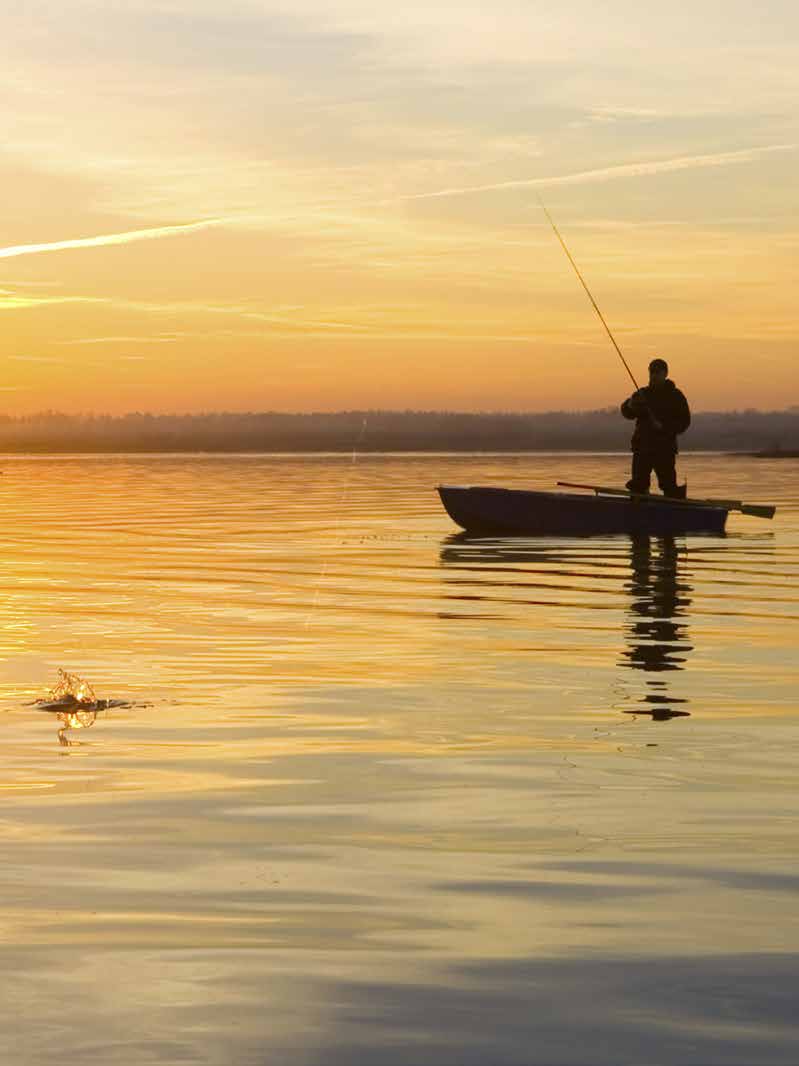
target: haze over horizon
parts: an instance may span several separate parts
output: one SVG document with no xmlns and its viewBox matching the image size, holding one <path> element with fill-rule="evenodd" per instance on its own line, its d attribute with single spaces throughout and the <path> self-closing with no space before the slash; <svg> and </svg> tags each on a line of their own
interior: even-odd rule
<svg viewBox="0 0 799 1066">
<path fill-rule="evenodd" d="M 623 0 L 598 16 L 595 6 L 572 0 L 545 14 L 509 0 L 494 5 L 406 2 L 402 12 L 357 0 L 232 0 L 223 12 L 206 0 L 137 0 L 112 7 L 89 0 L 67 0 L 54 9 L 35 4 L 2 14 L 8 58 L 1 78 L 4 196 L 0 242 L 0 295 L 3 410 L 12 415 L 56 409 L 74 412 L 398 409 L 493 411 L 593 410 L 618 403 L 632 388 L 536 202 L 542 194 L 637 375 L 655 354 L 665 356 L 695 410 L 785 409 L 799 402 L 795 301 L 799 240 L 796 210 L 799 11 L 785 1 L 759 10 L 741 2 L 648 10 Z"/>
</svg>

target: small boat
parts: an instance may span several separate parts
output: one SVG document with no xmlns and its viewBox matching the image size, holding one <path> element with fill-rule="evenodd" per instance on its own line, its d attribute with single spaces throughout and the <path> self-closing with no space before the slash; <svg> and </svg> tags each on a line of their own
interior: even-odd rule
<svg viewBox="0 0 799 1066">
<path fill-rule="evenodd" d="M 759 517 L 772 518 L 774 507 L 747 506 L 737 501 L 713 500 L 680 500 L 657 495 L 630 493 L 624 490 L 593 486 L 571 485 L 567 487 L 590 489 L 594 494 L 520 490 L 489 486 L 439 486 L 438 491 L 444 507 L 454 522 L 469 533 L 492 535 L 578 535 L 641 533 L 672 535 L 689 533 L 723 535 L 729 510 L 739 510 Z"/>
</svg>

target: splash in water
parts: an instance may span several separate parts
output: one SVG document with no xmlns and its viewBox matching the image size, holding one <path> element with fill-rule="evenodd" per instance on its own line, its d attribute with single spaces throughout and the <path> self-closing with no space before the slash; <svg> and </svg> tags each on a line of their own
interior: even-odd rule
<svg viewBox="0 0 799 1066">
<path fill-rule="evenodd" d="M 47 702 L 79 703 L 91 708 L 96 708 L 98 702 L 92 686 L 86 681 L 77 675 L 59 668 L 58 672 L 59 678 L 57 683 L 50 691 Z"/>
<path fill-rule="evenodd" d="M 57 683 L 44 698 L 37 700 L 36 704 L 44 710 L 55 713 L 62 724 L 58 731 L 59 743 L 63 746 L 70 746 L 77 742 L 67 737 L 67 730 L 88 729 L 95 723 L 98 711 L 105 710 L 112 706 L 123 705 L 120 701 L 98 699 L 90 683 L 78 675 L 59 668 Z"/>
</svg>

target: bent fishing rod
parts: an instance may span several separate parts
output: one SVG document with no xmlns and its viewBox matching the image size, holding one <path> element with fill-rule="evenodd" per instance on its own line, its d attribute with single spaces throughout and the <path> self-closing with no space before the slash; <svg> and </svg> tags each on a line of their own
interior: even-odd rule
<svg viewBox="0 0 799 1066">
<path fill-rule="evenodd" d="M 588 286 L 570 252 L 551 215 L 539 195 L 538 201 L 575 272 L 613 345 L 637 391 L 639 390 L 639 386 L 626 360 Z"/>
</svg>

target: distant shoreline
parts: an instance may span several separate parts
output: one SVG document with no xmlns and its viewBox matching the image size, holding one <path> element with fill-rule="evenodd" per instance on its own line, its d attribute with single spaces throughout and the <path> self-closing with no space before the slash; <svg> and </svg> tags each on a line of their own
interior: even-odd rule
<svg viewBox="0 0 799 1066">
<path fill-rule="evenodd" d="M 465 447 L 455 448 L 333 449 L 286 448 L 276 449 L 253 448 L 245 449 L 161 448 L 76 448 L 69 449 L 58 448 L 14 449 L 0 449 L 0 460 L 61 458 L 124 457 L 248 458 L 269 457 L 276 458 L 343 458 L 353 462 L 354 456 L 362 460 L 370 458 L 457 456 L 507 457 L 532 456 L 601 456 L 627 458 L 631 455 L 630 449 L 574 448 L 482 449 Z M 679 457 L 703 456 L 707 457 L 716 456 L 722 459 L 778 459 L 799 460 L 799 452 L 788 452 L 776 454 L 715 448 L 699 449 L 685 449 L 680 450 Z"/>
<path fill-rule="evenodd" d="M 799 450 L 793 450 L 773 449 L 754 452 L 737 453 L 751 458 L 774 459 L 795 459 L 799 458 Z"/>
<path fill-rule="evenodd" d="M 538 456 L 604 456 L 629 457 L 631 449 L 541 448 L 517 449 L 438 449 L 412 448 L 383 450 L 375 449 L 325 449 L 313 450 L 304 448 L 288 449 L 202 449 L 192 448 L 156 449 L 134 448 L 114 450 L 96 448 L 67 450 L 59 449 L 0 450 L 0 459 L 64 457 L 125 457 L 129 456 L 152 457 L 186 456 L 215 458 L 298 457 L 339 457 L 351 460 L 354 455 L 360 458 L 406 456 L 422 457 L 468 455 L 489 457 Z M 685 449 L 680 450 L 679 457 L 700 456 L 717 456 L 721 458 L 771 458 L 763 453 L 743 452 L 724 449 Z"/>
<path fill-rule="evenodd" d="M 287 414 L 272 412 L 159 415 L 136 413 L 118 416 L 48 412 L 30 416 L 0 416 L 0 454 L 107 454 L 382 453 L 627 453 L 633 425 L 614 408 L 582 412 L 506 413 L 472 413 L 437 411 L 352 411 Z M 743 454 L 780 458 L 799 454 L 799 408 L 775 412 L 744 411 L 695 413 L 690 429 L 680 440 L 681 451 Z"/>
</svg>

